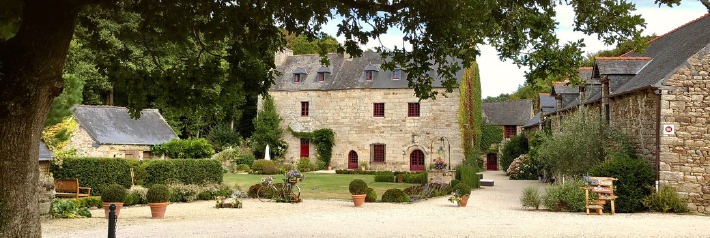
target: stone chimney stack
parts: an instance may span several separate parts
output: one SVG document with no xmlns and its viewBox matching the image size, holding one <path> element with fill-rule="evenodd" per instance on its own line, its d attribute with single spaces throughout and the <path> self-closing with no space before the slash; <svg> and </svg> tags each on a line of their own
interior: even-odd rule
<svg viewBox="0 0 710 238">
<path fill-rule="evenodd" d="M 275 64 L 277 67 L 283 64 L 288 56 L 293 56 L 293 51 L 287 48 L 280 52 L 276 52 L 275 57 Z"/>
</svg>

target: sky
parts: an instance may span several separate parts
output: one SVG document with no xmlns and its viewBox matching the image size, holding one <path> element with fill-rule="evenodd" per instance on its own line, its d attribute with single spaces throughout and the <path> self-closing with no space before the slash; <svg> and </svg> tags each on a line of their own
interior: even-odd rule
<svg viewBox="0 0 710 238">
<path fill-rule="evenodd" d="M 497 96 L 503 93 L 511 94 L 524 84 L 525 80 L 524 75 L 526 68 L 520 68 L 510 61 L 504 61 L 500 60 L 495 49 L 489 46 L 480 46 L 481 54 L 478 59 L 481 81 L 482 97 Z M 660 7 L 649 0 L 636 1 L 636 14 L 640 14 L 646 21 L 646 27 L 642 35 L 655 34 L 659 36 L 701 16 L 709 12 L 698 0 L 684 0 L 681 5 L 670 8 L 664 5 Z M 572 24 L 574 17 L 574 12 L 570 6 L 558 6 L 556 10 L 558 26 L 557 35 L 561 42 L 574 41 L 578 39 L 584 39 L 586 46 L 584 50 L 586 54 L 614 48 L 613 46 L 609 46 L 598 40 L 596 36 L 587 36 L 580 32 L 572 31 Z M 379 46 L 381 41 L 383 46 L 390 47 L 408 45 L 401 40 L 403 35 L 398 29 L 390 29 L 387 34 L 369 42 L 362 48 L 372 48 Z M 329 35 L 336 36 L 338 20 L 331 20 L 324 29 Z M 335 38 L 342 44 L 345 39 L 342 35 Z"/>
</svg>

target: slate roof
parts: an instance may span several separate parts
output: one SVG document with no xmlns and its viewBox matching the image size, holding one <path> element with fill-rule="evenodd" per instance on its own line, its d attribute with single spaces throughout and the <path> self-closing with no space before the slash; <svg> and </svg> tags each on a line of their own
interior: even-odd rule
<svg viewBox="0 0 710 238">
<path fill-rule="evenodd" d="M 653 60 L 649 57 L 595 57 L 595 65 L 596 69 L 595 73 L 603 75 L 635 75 Z"/>
<path fill-rule="evenodd" d="M 51 152 L 46 144 L 42 141 L 40 141 L 39 148 L 39 161 L 49 161 L 53 158 L 56 156 Z"/>
<path fill-rule="evenodd" d="M 556 110 L 557 103 L 556 102 L 555 97 L 548 94 L 539 94 L 539 97 L 538 95 L 540 105 L 542 112 L 546 113 L 546 114 L 555 112 Z"/>
<path fill-rule="evenodd" d="M 560 83 L 555 83 L 557 84 L 553 84 L 552 91 L 551 95 L 568 94 L 578 94 L 579 92 L 579 86 L 573 85 L 568 85 Z"/>
<path fill-rule="evenodd" d="M 144 145 L 153 145 L 165 143 L 169 141 L 177 136 L 161 115 L 157 109 L 146 109 L 142 111 L 140 119 L 136 120 L 130 118 L 127 108 L 121 107 L 99 106 L 87 106 L 83 105 L 77 107 L 73 113 L 80 126 L 84 128 L 89 134 L 94 139 L 100 144 Z"/>
<path fill-rule="evenodd" d="M 623 94 L 636 90 L 651 86 L 657 87 L 666 82 L 669 76 L 676 72 L 678 68 L 686 64 L 687 60 L 702 49 L 710 45 L 710 13 L 701 17 L 652 40 L 644 52 L 630 52 L 624 55 L 632 57 L 650 57 L 653 59 L 648 65 L 638 72 L 634 78 L 627 83 L 621 86 L 612 96 Z"/>
<path fill-rule="evenodd" d="M 528 122 L 527 121 L 523 127 L 530 127 L 535 126 L 540 124 L 541 120 L 541 112 L 539 112 L 536 114 Z"/>
<path fill-rule="evenodd" d="M 497 102 L 490 102 L 482 103 L 483 119 L 486 124 L 497 125 L 513 125 L 522 126 L 526 124 L 531 117 L 532 113 L 532 101 L 528 99 L 524 100 Z"/>
<path fill-rule="evenodd" d="M 580 79 L 586 82 L 586 81 L 591 79 L 593 74 L 593 67 L 580 67 L 578 70 L 578 72 Z"/>
<path fill-rule="evenodd" d="M 276 71 L 280 72 L 282 76 L 277 76 L 274 84 L 270 90 L 277 91 L 323 90 L 337 90 L 363 88 L 390 89 L 408 88 L 407 73 L 402 70 L 399 80 L 392 80 L 393 72 L 381 69 L 382 60 L 379 53 L 373 52 L 364 52 L 362 56 L 357 58 L 346 58 L 341 54 L 327 54 L 331 65 L 327 67 L 331 73 L 326 73 L 324 82 L 318 82 L 318 73 L 323 67 L 320 62 L 320 56 L 316 55 L 299 55 L 287 56 L 283 63 L 277 66 Z M 294 71 L 300 68 L 306 71 L 305 77 L 301 77 L 301 82 L 297 83 L 293 82 L 293 77 Z M 441 80 L 436 77 L 436 72 L 429 72 L 434 78 L 433 87 L 441 87 Z M 365 80 L 365 70 L 373 70 L 373 80 Z M 462 79 L 464 68 L 457 72 L 455 76 L 458 82 Z M 460 64 L 461 60 L 457 60 Z"/>
</svg>

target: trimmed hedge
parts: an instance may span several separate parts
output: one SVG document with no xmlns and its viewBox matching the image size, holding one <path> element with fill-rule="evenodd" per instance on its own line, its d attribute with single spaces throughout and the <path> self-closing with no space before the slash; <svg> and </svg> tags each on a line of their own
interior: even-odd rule
<svg viewBox="0 0 710 238">
<path fill-rule="evenodd" d="M 374 178 L 375 182 L 394 182 L 394 173 L 390 171 L 382 171 L 376 173 Z"/>
<path fill-rule="evenodd" d="M 402 190 L 395 188 L 391 189 L 386 190 L 382 197 L 382 202 L 398 203 L 411 202 L 411 201 L 408 195 L 403 192 Z"/>
<path fill-rule="evenodd" d="M 155 160 L 144 162 L 145 170 L 146 174 L 144 180 L 146 186 L 150 186 L 156 184 L 163 184 L 175 182 L 186 184 L 222 183 L 223 179 L 222 167 L 220 162 L 216 160 L 175 159 L 170 160 Z"/>
<path fill-rule="evenodd" d="M 120 158 L 64 158 L 61 166 L 52 164 L 50 169 L 55 179 L 66 178 L 78 178 L 79 182 L 79 186 L 86 187 L 91 187 L 91 195 L 96 196 L 100 196 L 104 188 L 111 184 L 119 184 L 128 189 L 132 185 L 130 171 L 130 166 L 128 160 Z"/>
<path fill-rule="evenodd" d="M 370 175 L 374 175 L 380 171 L 368 170 L 355 170 L 339 169 L 341 170 L 336 170 L 336 174 L 357 174 Z"/>
<path fill-rule="evenodd" d="M 215 152 L 210 143 L 204 138 L 190 139 L 181 140 L 176 138 L 166 143 L 160 145 L 156 145 L 151 147 L 154 154 L 157 156 L 165 155 L 173 159 L 193 159 L 208 158 L 214 154 Z"/>
</svg>

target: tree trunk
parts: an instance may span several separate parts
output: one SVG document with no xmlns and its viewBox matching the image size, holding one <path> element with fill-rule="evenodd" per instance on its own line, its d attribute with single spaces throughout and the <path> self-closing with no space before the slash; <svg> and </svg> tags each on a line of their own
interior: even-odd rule
<svg viewBox="0 0 710 238">
<path fill-rule="evenodd" d="M 38 1 L 25 1 L 22 14 L 22 22 L 18 31 L 14 37 L 4 42 L 0 42 L 0 126 L 0 182 L 0 237 L 41 237 L 41 232 L 38 207 L 38 150 L 42 127 L 53 99 L 61 92 L 63 84 L 61 76 L 69 44 L 72 37 L 76 18 L 80 10 L 75 1 L 40 0 Z M 74 6 L 67 2 L 75 2 Z"/>
</svg>

